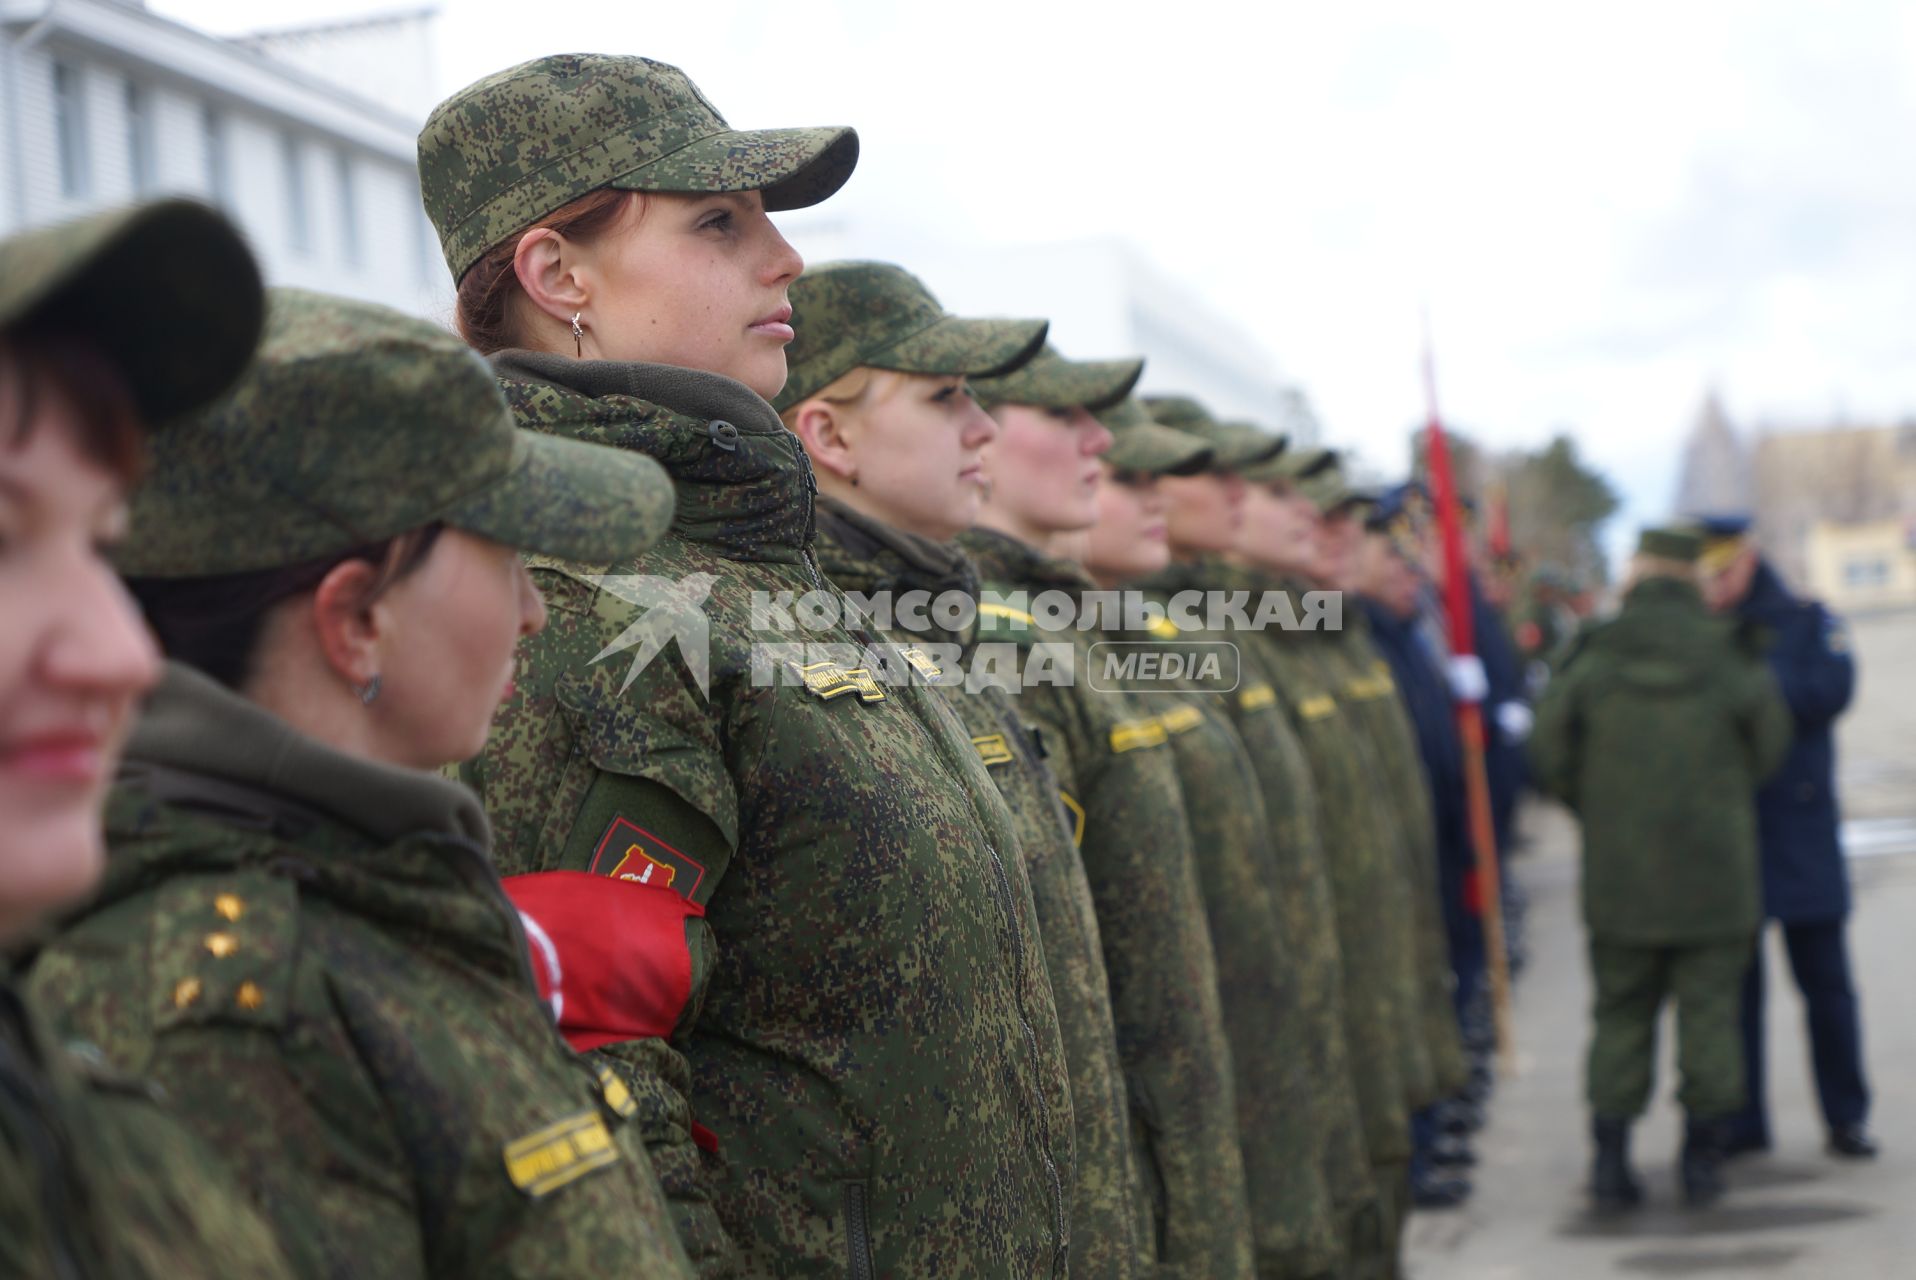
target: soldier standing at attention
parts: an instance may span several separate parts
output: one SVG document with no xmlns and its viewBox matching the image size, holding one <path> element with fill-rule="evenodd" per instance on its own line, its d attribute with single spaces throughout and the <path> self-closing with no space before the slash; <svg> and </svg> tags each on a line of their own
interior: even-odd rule
<svg viewBox="0 0 1916 1280">
<path fill-rule="evenodd" d="M 95 899 L 43 949 L 30 983 L 54 1023 L 161 1081 L 182 1118 L 235 1168 L 302 1277 L 409 1280 L 575 1276 L 615 1258 L 640 1275 L 689 1276 L 620 1081 L 570 1051 L 538 996 L 524 929 L 487 858 L 487 827 L 475 797 L 436 769 L 477 750 L 511 681 L 515 641 L 542 626 L 546 613 L 515 548 L 574 555 L 631 554 L 662 534 L 673 505 L 665 476 L 647 460 L 518 431 L 485 368 L 445 330 L 382 308 L 307 293 L 275 291 L 258 357 L 231 397 L 160 434 L 117 561 L 171 662 L 133 735 L 107 811 L 108 871 Z"/>
<path fill-rule="evenodd" d="M 998 434 L 997 424 L 977 403 L 965 379 L 1014 372 L 1037 354 L 1048 326 L 1043 322 L 949 316 L 918 280 L 890 263 L 847 261 L 809 267 L 791 289 L 797 337 L 788 351 L 790 375 L 774 406 L 803 443 L 819 478 L 819 561 L 835 586 L 868 598 L 880 595 L 892 634 L 918 665 L 938 668 L 937 682 L 1015 818 L 1069 1071 L 1074 1143 L 1070 1274 L 1100 1280 L 1150 1276 L 1148 1207 L 1129 1135 L 1129 1115 L 1094 907 L 1069 820 L 1036 733 L 1020 719 L 1010 694 L 994 682 L 969 680 L 978 650 L 976 618 L 947 629 L 936 623 L 957 600 L 977 601 L 977 569 L 951 541 L 974 523 L 984 495 L 982 454 Z"/>
<path fill-rule="evenodd" d="M 127 493 L 140 476 L 144 433 L 219 396 L 250 359 L 262 319 L 259 274 L 238 233 L 210 209 L 171 201 L 109 213 L 0 242 L 0 959 L 0 1275 L 75 1280 L 165 1280 L 185 1276 L 286 1276 L 277 1246 L 222 1165 L 156 1103 L 157 1091 L 144 1080 L 119 1074 L 95 1045 L 54 1036 L 19 988 L 14 966 L 31 960 L 29 939 L 95 890 L 104 869 L 101 805 L 141 697 L 159 676 L 159 657 L 103 553 L 125 533 Z"/>
<path fill-rule="evenodd" d="M 1767 658 L 1792 715 L 1793 737 L 1784 765 L 1756 795 L 1766 918 L 1779 921 L 1796 983 L 1803 997 L 1816 1086 L 1832 1156 L 1869 1159 L 1878 1152 L 1867 1128 L 1870 1095 L 1864 1072 L 1859 1010 L 1843 937 L 1851 903 L 1834 781 L 1833 723 L 1850 703 L 1857 678 L 1846 626 L 1819 603 L 1795 598 L 1749 536 L 1748 518 L 1728 516 L 1704 519 L 1703 592 L 1711 608 L 1765 628 L 1771 640 Z M 1769 1149 L 1771 1136 L 1764 1094 L 1764 973 L 1761 947 L 1754 952 L 1743 992 L 1743 1030 L 1748 1102 L 1733 1123 L 1728 1145 L 1731 1154 Z"/>
<path fill-rule="evenodd" d="M 567 984 L 562 1028 L 624 1075 L 687 1250 L 705 1275 L 1062 1276 L 1068 1273 L 1071 1118 L 1053 1101 L 1069 1091 L 1059 1031 L 1013 819 L 944 697 L 924 682 L 879 685 L 867 663 L 903 669 L 904 655 L 843 611 L 813 556 L 815 473 L 768 401 L 786 382 L 791 286 L 803 264 L 766 215 L 824 200 L 851 175 L 858 143 L 849 128 L 734 131 L 680 70 L 638 57 L 562 54 L 507 69 L 465 88 L 433 111 L 419 140 L 423 194 L 456 281 L 461 331 L 485 354 L 521 426 L 652 456 L 673 475 L 679 504 L 671 532 L 642 557 L 539 558 L 532 568 L 551 605 L 551 625 L 522 645 L 519 684 L 485 750 L 465 770 L 493 818 L 509 891 L 551 934 Z"/>
<path fill-rule="evenodd" d="M 1720 1197 L 1723 1129 L 1745 1100 L 1737 1030 L 1738 995 L 1760 918 L 1755 791 L 1782 761 L 1789 739 L 1789 718 L 1752 631 L 1710 617 L 1695 582 L 1701 539 L 1686 529 L 1650 529 L 1643 533 L 1620 615 L 1583 633 L 1541 700 L 1530 750 L 1540 785 L 1575 811 L 1583 826 L 1582 901 L 1595 989 L 1594 1028 L 1587 1064 L 1587 1086 L 1596 1150 L 1591 1191 L 1603 1212 L 1635 1207 L 1642 1193 L 1627 1161 L 1628 1130 L 1651 1096 L 1657 1015 L 1666 997 L 1676 1001 L 1682 1102 L 1687 1119 L 1680 1169 L 1684 1196 L 1695 1207 Z"/>
</svg>

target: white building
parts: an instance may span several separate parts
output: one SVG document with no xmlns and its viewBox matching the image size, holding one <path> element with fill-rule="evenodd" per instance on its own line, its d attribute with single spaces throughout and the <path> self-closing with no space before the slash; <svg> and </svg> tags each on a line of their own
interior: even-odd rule
<svg viewBox="0 0 1916 1280">
<path fill-rule="evenodd" d="M 428 11 L 417 10 L 328 27 L 227 41 L 148 12 L 139 0 L 0 0 L 0 235 L 144 197 L 183 193 L 222 206 L 246 232 L 270 282 L 328 290 L 443 319 L 450 313 L 451 282 L 418 195 L 415 146 L 425 107 L 416 98 L 433 84 Z M 377 102 L 366 93 L 382 82 L 413 98 Z"/>
<path fill-rule="evenodd" d="M 1163 273 L 1140 251 L 1119 240 L 1094 240 L 1026 246 L 961 246 L 915 237 L 909 228 L 869 227 L 839 218 L 828 206 L 780 216 L 780 227 L 809 263 L 850 257 L 894 260 L 921 278 L 947 308 L 960 314 L 1047 317 L 1052 341 L 1065 355 L 1082 359 L 1145 355 L 1142 393 L 1192 394 L 1224 418 L 1245 419 L 1304 438 L 1315 438 L 1315 424 L 1301 420 L 1276 360 L 1201 298 Z"/>
</svg>

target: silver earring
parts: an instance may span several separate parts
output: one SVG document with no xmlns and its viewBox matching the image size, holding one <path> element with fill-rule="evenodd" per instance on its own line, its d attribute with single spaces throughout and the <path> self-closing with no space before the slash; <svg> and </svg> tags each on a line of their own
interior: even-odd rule
<svg viewBox="0 0 1916 1280">
<path fill-rule="evenodd" d="M 582 346 L 583 330 L 581 324 L 582 312 L 575 312 L 571 322 L 571 329 L 575 342 L 575 356 L 582 357 Z"/>
<path fill-rule="evenodd" d="M 371 705 L 378 697 L 382 688 L 382 677 L 376 672 L 370 678 L 365 685 L 356 687 L 355 691 L 363 705 Z"/>
</svg>

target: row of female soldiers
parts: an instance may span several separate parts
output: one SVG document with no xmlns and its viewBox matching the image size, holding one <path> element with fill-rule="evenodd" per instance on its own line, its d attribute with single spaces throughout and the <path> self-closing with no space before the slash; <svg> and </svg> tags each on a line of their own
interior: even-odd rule
<svg viewBox="0 0 1916 1280">
<path fill-rule="evenodd" d="M 460 335 L 367 304 L 262 287 L 239 237 L 210 210 L 168 201 L 20 237 L 0 250 L 0 915 L 10 958 L 0 1026 L 0 1273 L 41 1276 L 1388 1276 L 1396 1273 L 1412 1112 L 1460 1084 L 1413 749 L 1389 681 L 1349 610 L 1342 629 L 1174 635 L 1237 646 L 1231 686 L 1091 687 L 1092 642 L 1164 642 L 1175 624 L 1086 632 L 990 603 L 954 630 L 883 633 L 855 612 L 802 638 L 822 651 L 904 660 L 902 682 L 830 658 L 763 668 L 791 640 L 761 602 L 811 593 L 929 590 L 985 600 L 1129 588 L 1161 602 L 1186 589 L 1299 594 L 1342 584 L 1359 529 L 1334 457 L 1177 401 L 1133 399 L 1141 362 L 1063 359 L 1039 322 L 954 318 L 906 271 L 873 262 L 804 267 L 767 215 L 828 198 L 858 158 L 851 129 L 733 131 L 681 71 L 636 57 L 558 56 L 499 72 L 439 106 L 420 137 L 421 186 L 458 286 Z M 1076 656 L 1077 681 L 951 681 L 930 657 L 989 643 L 1021 662 Z"/>
</svg>

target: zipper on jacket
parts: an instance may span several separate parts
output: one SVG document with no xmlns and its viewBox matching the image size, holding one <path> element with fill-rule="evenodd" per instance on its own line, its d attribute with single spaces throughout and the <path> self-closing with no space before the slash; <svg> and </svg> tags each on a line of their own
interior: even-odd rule
<svg viewBox="0 0 1916 1280">
<path fill-rule="evenodd" d="M 861 1181 L 848 1181 L 843 1186 L 843 1206 L 847 1245 L 847 1274 L 850 1280 L 876 1280 L 876 1270 L 872 1255 L 868 1217 L 867 1184 Z"/>
</svg>

